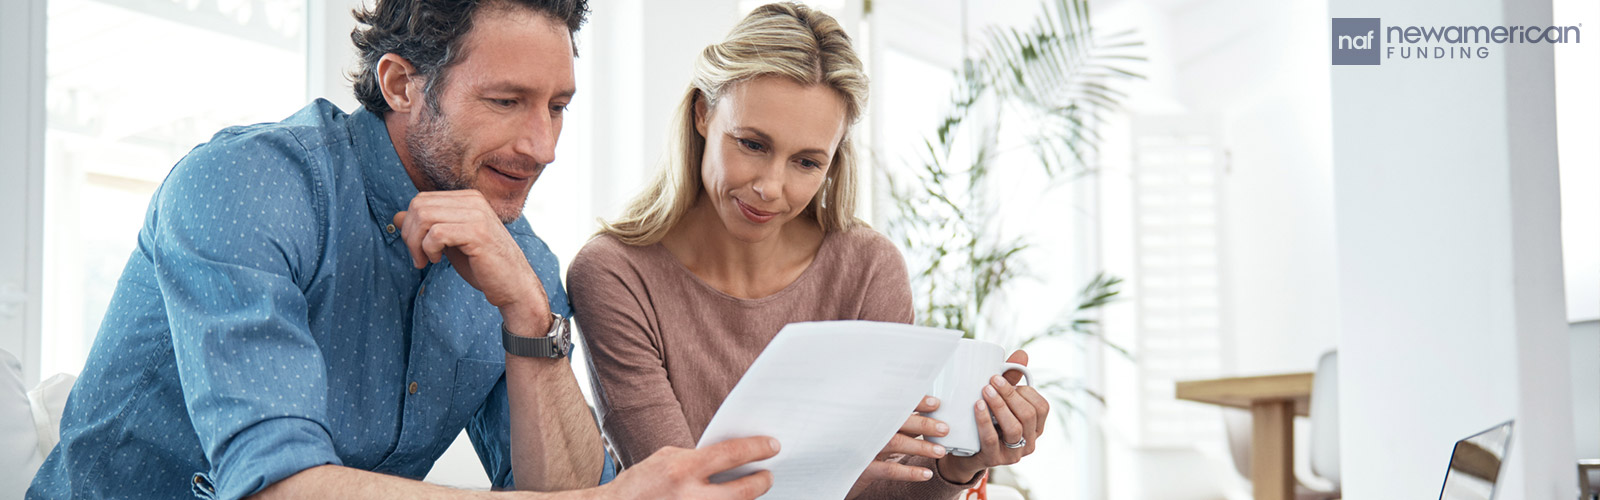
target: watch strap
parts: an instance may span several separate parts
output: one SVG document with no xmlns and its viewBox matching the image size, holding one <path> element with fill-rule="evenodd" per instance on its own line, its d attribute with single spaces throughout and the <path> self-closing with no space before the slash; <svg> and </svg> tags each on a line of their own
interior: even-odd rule
<svg viewBox="0 0 1600 500">
<path fill-rule="evenodd" d="M 527 337 L 519 336 L 510 332 L 502 322 L 501 329 L 503 346 L 508 354 L 525 357 L 558 359 L 568 356 L 572 348 L 570 340 L 570 333 L 568 319 L 559 315 L 552 314 L 551 330 L 544 337 Z"/>
</svg>

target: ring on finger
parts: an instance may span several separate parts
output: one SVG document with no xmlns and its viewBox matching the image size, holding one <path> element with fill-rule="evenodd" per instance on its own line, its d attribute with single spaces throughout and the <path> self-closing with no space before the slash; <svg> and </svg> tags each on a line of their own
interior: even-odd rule
<svg viewBox="0 0 1600 500">
<path fill-rule="evenodd" d="M 1002 443 L 1006 448 L 1011 449 L 1019 449 L 1024 447 L 1028 443 L 1025 437 L 1019 437 L 1018 442 L 1014 443 Z"/>
</svg>

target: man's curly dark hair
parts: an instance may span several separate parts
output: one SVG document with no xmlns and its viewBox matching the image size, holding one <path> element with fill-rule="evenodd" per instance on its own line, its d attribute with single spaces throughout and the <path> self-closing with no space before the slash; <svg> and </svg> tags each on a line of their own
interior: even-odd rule
<svg viewBox="0 0 1600 500">
<path fill-rule="evenodd" d="M 428 106 L 437 108 L 437 93 L 447 79 L 449 70 L 460 56 L 466 34 L 471 30 L 474 16 L 485 9 L 528 9 L 547 16 L 564 24 L 572 37 L 582 27 L 588 14 L 587 0 L 379 0 L 372 9 L 357 9 L 353 13 L 359 25 L 350 35 L 360 55 L 360 67 L 351 74 L 355 96 L 368 111 L 381 115 L 391 110 L 383 96 L 377 78 L 377 64 L 384 54 L 394 53 L 411 63 L 425 80 L 424 95 Z M 578 51 L 574 42 L 574 57 Z"/>
</svg>

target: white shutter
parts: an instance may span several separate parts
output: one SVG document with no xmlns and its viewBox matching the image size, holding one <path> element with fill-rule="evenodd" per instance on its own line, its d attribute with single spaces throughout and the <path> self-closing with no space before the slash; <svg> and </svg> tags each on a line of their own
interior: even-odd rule
<svg viewBox="0 0 1600 500">
<path fill-rule="evenodd" d="M 1214 410 L 1174 399 L 1174 381 L 1217 376 L 1220 368 L 1220 334 L 1222 326 L 1219 212 L 1223 201 L 1219 190 L 1224 161 L 1220 139 L 1202 119 L 1138 119 L 1134 129 L 1133 199 L 1135 271 L 1133 300 L 1137 311 L 1137 394 L 1141 410 L 1136 429 L 1138 443 L 1146 447 L 1183 447 L 1218 438 L 1220 428 Z"/>
</svg>

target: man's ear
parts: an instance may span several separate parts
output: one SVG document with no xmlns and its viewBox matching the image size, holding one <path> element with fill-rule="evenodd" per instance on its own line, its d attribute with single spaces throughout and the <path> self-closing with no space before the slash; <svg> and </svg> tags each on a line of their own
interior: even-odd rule
<svg viewBox="0 0 1600 500">
<path fill-rule="evenodd" d="M 408 61 L 394 53 L 387 53 L 381 57 L 377 65 L 377 80 L 383 97 L 392 110 L 399 113 L 410 113 L 419 103 L 422 96 L 424 80 L 416 77 L 415 67 Z"/>
<path fill-rule="evenodd" d="M 707 124 L 709 113 L 708 107 L 705 96 L 697 90 L 695 94 L 693 109 L 695 127 L 702 138 L 707 137 Z"/>
</svg>

